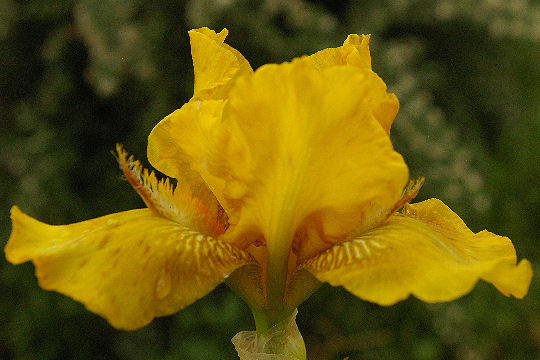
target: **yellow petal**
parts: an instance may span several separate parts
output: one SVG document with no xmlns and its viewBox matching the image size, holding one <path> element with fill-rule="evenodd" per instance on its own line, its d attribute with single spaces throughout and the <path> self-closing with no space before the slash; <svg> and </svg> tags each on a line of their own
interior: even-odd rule
<svg viewBox="0 0 540 360">
<path fill-rule="evenodd" d="M 370 35 L 362 35 L 350 34 L 342 46 L 335 48 L 330 48 L 322 50 L 308 57 L 304 58 L 311 66 L 321 70 L 332 66 L 337 66 L 350 65 L 365 70 L 371 70 L 371 59 L 369 49 L 369 43 Z M 380 95 L 377 99 L 377 104 L 374 108 L 373 115 L 389 135 L 390 128 L 395 117 L 399 109 L 399 103 L 395 95 L 390 93 Z"/>
<path fill-rule="evenodd" d="M 312 62 L 314 67 L 321 69 L 332 66 L 341 65 L 352 65 L 360 68 L 371 69 L 371 59 L 369 49 L 369 41 L 370 35 L 360 35 L 352 34 L 347 37 L 342 46 L 335 48 L 330 48 L 324 49 L 308 57 Z"/>
<path fill-rule="evenodd" d="M 238 267 L 250 261 L 250 257 L 244 252 L 211 237 L 200 234 L 156 215 L 149 209 L 131 210 L 69 225 L 53 226 L 42 223 L 22 213 L 17 207 L 12 207 L 13 230 L 5 251 L 8 261 L 17 264 L 30 260 L 34 263 L 39 283 L 44 289 L 58 291 L 83 303 L 90 310 L 106 318 L 113 326 L 123 329 L 136 329 L 148 324 L 154 317 L 172 314 L 208 293 Z"/>
<path fill-rule="evenodd" d="M 389 305 L 406 298 L 411 294 L 424 301 L 431 302 L 449 301 L 464 295 L 471 291 L 477 281 L 482 279 L 493 284 L 504 294 L 522 298 L 526 295 L 532 276 L 531 264 L 526 260 L 522 260 L 517 266 L 515 251 L 511 242 L 508 238 L 495 235 L 484 230 L 476 234 L 469 230 L 460 218 L 438 199 L 431 199 L 420 203 L 405 206 L 403 213 L 391 217 L 387 223 L 347 242 L 335 246 L 324 253 L 306 262 L 305 267 L 319 279 L 335 286 L 342 286 L 360 298 L 384 305 Z"/>
<path fill-rule="evenodd" d="M 198 197 L 206 199 L 210 203 L 212 198 L 216 198 L 223 204 L 222 192 L 224 183 L 209 173 L 207 161 L 210 152 L 214 148 L 215 139 L 220 128 L 223 109 L 226 102 L 222 100 L 209 100 L 205 101 L 196 101 L 187 103 L 157 124 L 149 135 L 147 156 L 152 166 L 161 172 L 175 179 L 183 179 L 193 188 L 198 189 L 193 191 Z"/>
<path fill-rule="evenodd" d="M 252 72 L 252 70 L 247 60 L 236 50 L 223 42 L 228 33 L 227 29 L 223 29 L 219 34 L 214 31 L 207 28 L 201 28 L 189 31 L 194 69 L 195 82 L 193 98 L 201 100 L 219 97 L 225 86 L 233 79 L 238 76 Z"/>
<path fill-rule="evenodd" d="M 191 159 L 186 152 L 206 152 L 206 147 L 217 121 L 221 120 L 221 113 L 224 101 L 203 101 L 210 99 L 221 99 L 234 78 L 253 72 L 246 59 L 236 50 L 223 42 L 229 31 L 225 29 L 218 33 L 207 28 L 189 30 L 195 77 L 194 94 L 191 102 L 169 115 L 156 125 L 149 136 L 148 157 L 151 164 L 161 172 L 172 178 L 185 180 L 193 187 L 199 189 L 202 197 L 210 198 L 212 196 L 200 175 L 201 168 L 193 169 L 190 164 L 199 164 Z M 199 107 L 204 115 L 199 115 Z"/>
<path fill-rule="evenodd" d="M 269 242 L 274 232 L 289 233 L 300 227 L 310 228 L 329 241 L 337 241 L 354 227 L 362 218 L 384 207 L 391 207 L 400 197 L 408 176 L 408 170 L 401 156 L 394 151 L 388 137 L 373 116 L 374 105 L 385 90 L 384 82 L 369 70 L 360 71 L 349 66 L 329 68 L 317 71 L 301 60 L 292 63 L 262 66 L 252 76 L 239 79 L 231 90 L 223 118 L 223 134 L 207 162 L 211 173 L 225 181 L 223 196 L 234 217 L 228 220 L 238 228 L 230 235 L 242 237 L 243 233 L 253 233 L 249 240 L 260 234 Z M 291 239 L 279 239 L 285 243 Z"/>
</svg>

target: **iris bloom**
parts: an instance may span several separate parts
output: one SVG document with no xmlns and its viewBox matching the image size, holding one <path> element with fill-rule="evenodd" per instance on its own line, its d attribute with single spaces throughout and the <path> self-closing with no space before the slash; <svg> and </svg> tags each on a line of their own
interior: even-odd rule
<svg viewBox="0 0 540 360">
<path fill-rule="evenodd" d="M 399 107 L 396 96 L 387 93 L 385 83 L 372 71 L 367 36 L 350 35 L 340 47 L 326 49 L 288 63 L 264 65 L 255 71 L 238 51 L 223 43 L 228 30 L 216 33 L 206 27 L 190 31 L 195 80 L 193 98 L 155 126 L 149 137 L 148 156 L 151 165 L 177 182 L 156 179 L 118 145 L 118 161 L 125 176 L 144 201 L 148 208 L 121 212 L 71 225 L 51 226 L 35 220 L 12 207 L 13 231 L 5 250 L 8 261 L 16 264 L 32 260 L 41 286 L 70 296 L 120 329 L 137 329 L 149 323 L 154 317 L 172 314 L 204 296 L 224 281 L 248 303 L 256 321 L 257 335 L 266 335 L 274 325 L 289 321 L 294 309 L 324 282 L 343 287 L 361 299 L 389 306 L 412 295 L 426 302 L 450 301 L 470 292 L 479 279 L 492 283 L 503 295 L 521 298 L 526 295 L 532 274 L 530 263 L 524 260 L 517 264 L 515 251 L 510 239 L 485 231 L 473 233 L 458 216 L 437 198 L 410 205 L 423 180 L 410 181 L 407 167 L 401 155 L 394 150 L 388 134 Z"/>
</svg>

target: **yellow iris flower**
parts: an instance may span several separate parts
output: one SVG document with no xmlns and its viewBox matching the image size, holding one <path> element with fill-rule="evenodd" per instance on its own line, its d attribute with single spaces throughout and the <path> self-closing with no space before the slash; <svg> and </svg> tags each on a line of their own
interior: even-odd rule
<svg viewBox="0 0 540 360">
<path fill-rule="evenodd" d="M 523 298 L 527 293 L 533 271 L 527 259 L 517 264 L 515 251 L 510 239 L 484 231 L 473 233 L 458 216 L 437 198 L 410 205 L 423 180 L 409 182 L 408 169 L 401 155 L 393 149 L 388 133 L 399 106 L 396 96 L 387 93 L 385 83 L 372 71 L 367 36 L 350 35 L 341 47 L 326 49 L 310 56 L 298 58 L 289 63 L 264 65 L 255 71 L 238 51 L 223 43 L 228 30 L 217 33 L 205 27 L 190 31 L 195 77 L 194 98 L 157 124 L 149 136 L 148 159 L 155 168 L 177 181 L 177 185 L 156 178 L 118 146 L 118 159 L 124 175 L 146 203 L 147 208 L 122 212 L 61 227 L 44 224 L 12 208 L 13 231 L 5 250 L 7 259 L 14 264 L 32 260 L 41 287 L 71 296 L 108 320 L 115 328 L 136 329 L 148 324 L 154 317 L 172 314 L 202 297 L 224 281 L 251 305 L 258 328 L 264 331 L 285 318 L 323 282 L 342 287 L 362 299 L 388 306 L 413 295 L 426 302 L 448 301 L 469 293 L 479 279 L 492 283 L 502 294 Z"/>
</svg>

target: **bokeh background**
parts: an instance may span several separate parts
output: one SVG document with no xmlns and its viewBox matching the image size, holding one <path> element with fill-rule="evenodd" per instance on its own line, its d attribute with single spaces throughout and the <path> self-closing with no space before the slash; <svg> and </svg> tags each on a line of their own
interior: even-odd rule
<svg viewBox="0 0 540 360">
<path fill-rule="evenodd" d="M 14 204 L 38 219 L 55 224 L 69 223 L 142 206 L 135 192 L 122 179 L 111 151 L 118 141 L 139 158 L 145 160 L 147 136 L 156 123 L 190 98 L 193 87 L 193 75 L 187 31 L 193 27 L 229 28 L 228 43 L 242 52 L 255 68 L 267 62 L 280 62 L 327 47 L 339 46 L 349 33 L 371 33 L 372 65 L 402 102 L 392 135 L 397 150 L 403 153 L 413 176 L 424 175 L 427 179 L 418 200 L 437 196 L 457 212 L 475 232 L 486 229 L 512 238 L 520 258 L 530 259 L 537 274 L 524 301 L 506 298 L 489 285 L 481 282 L 472 293 L 452 303 L 426 304 L 412 298 L 391 307 L 382 307 L 359 300 L 341 289 L 324 286 L 299 308 L 298 323 L 307 344 L 309 359 L 500 359 L 540 359 L 540 246 L 537 242 L 540 213 L 540 3 L 522 0 L 408 0 L 390 1 L 274 0 L 258 1 L 236 0 L 167 1 L 118 0 L 30 1 L 0 0 L 0 246 L 4 246 L 10 234 L 9 208 Z M 155 320 L 149 326 L 134 332 L 118 331 L 71 299 L 38 288 L 31 263 L 14 267 L 0 257 L 0 359 L 236 359 L 230 337 L 254 327 L 248 307 L 224 286 L 176 315 Z"/>
</svg>

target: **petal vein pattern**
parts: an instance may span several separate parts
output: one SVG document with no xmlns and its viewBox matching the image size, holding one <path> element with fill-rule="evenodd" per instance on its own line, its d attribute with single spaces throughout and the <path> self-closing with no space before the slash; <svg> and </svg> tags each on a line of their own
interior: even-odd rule
<svg viewBox="0 0 540 360">
<path fill-rule="evenodd" d="M 526 259 L 517 264 L 515 251 L 509 239 L 484 231 L 475 234 L 467 228 L 461 219 L 439 200 L 431 199 L 420 203 L 405 206 L 402 213 L 392 216 L 386 224 L 371 230 L 347 242 L 337 245 L 318 256 L 305 262 L 304 267 L 310 271 L 321 281 L 325 281 L 335 286 L 342 286 L 360 298 L 384 305 L 391 305 L 407 297 L 412 294 L 426 302 L 436 302 L 452 300 L 468 293 L 479 279 L 490 282 L 503 294 L 522 298 L 526 295 L 532 276 L 531 265 Z"/>
</svg>

